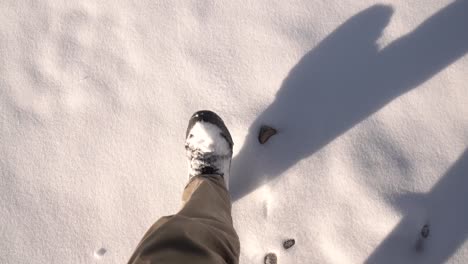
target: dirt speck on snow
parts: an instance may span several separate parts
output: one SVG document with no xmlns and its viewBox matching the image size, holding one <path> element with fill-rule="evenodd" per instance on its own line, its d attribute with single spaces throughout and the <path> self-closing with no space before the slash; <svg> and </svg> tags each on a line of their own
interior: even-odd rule
<svg viewBox="0 0 468 264">
<path fill-rule="evenodd" d="M 268 253 L 265 257 L 264 262 L 264 264 L 277 264 L 277 258 L 276 254 L 272 253 Z"/>
<path fill-rule="evenodd" d="M 289 239 L 283 242 L 283 247 L 286 249 L 288 249 L 295 245 L 295 240 L 293 239 Z"/>
<path fill-rule="evenodd" d="M 427 224 L 425 225 L 424 225 L 421 231 L 421 235 L 423 238 L 427 238 L 428 237 L 430 232 L 429 227 L 429 225 Z"/>
</svg>

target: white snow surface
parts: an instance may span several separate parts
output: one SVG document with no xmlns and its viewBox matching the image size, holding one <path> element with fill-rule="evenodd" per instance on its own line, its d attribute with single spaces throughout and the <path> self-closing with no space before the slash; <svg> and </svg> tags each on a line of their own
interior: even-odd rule
<svg viewBox="0 0 468 264">
<path fill-rule="evenodd" d="M 279 263 L 468 263 L 468 56 L 468 1 L 278 0 L 241 1 L 223 0 L 111 1 L 1 0 L 0 8 L 0 263 L 126 263 L 143 234 L 159 217 L 179 211 L 182 191 L 188 179 L 184 147 L 186 123 L 193 112 L 202 109 L 211 109 L 221 116 L 230 130 L 235 144 L 230 183 L 235 226 L 241 241 L 241 263 L 261 263 L 268 252 L 277 253 Z M 264 124 L 275 128 L 279 131 L 264 146 L 257 142 L 258 129 Z M 282 241 L 290 238 L 296 239 L 296 245 L 288 250 L 282 249 Z M 424 225 L 429 225 L 430 235 L 423 239 L 419 233 Z"/>
</svg>

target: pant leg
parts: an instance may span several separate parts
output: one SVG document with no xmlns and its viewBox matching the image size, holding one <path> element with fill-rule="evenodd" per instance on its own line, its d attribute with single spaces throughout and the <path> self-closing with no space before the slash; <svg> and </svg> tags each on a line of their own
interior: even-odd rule
<svg viewBox="0 0 468 264">
<path fill-rule="evenodd" d="M 238 263 L 240 248 L 238 236 L 234 229 L 231 214 L 231 203 L 230 196 L 225 186 L 224 179 L 217 175 L 204 175 L 194 177 L 185 188 L 183 195 L 184 206 L 176 215 L 162 217 L 146 233 L 130 259 L 128 264 L 171 263 L 191 263 L 195 264 L 228 263 Z"/>
</svg>

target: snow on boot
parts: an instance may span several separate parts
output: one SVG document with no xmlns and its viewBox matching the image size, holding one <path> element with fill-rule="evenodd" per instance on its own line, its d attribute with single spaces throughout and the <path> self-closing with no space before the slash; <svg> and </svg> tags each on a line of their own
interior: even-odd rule
<svg viewBox="0 0 468 264">
<path fill-rule="evenodd" d="M 186 140 L 185 145 L 189 168 L 189 178 L 199 175 L 206 174 L 217 174 L 223 177 L 228 189 L 230 167 L 233 150 L 233 142 L 230 134 L 222 119 L 215 113 L 211 111 L 204 110 L 194 113 L 190 119 L 186 133 Z"/>
</svg>

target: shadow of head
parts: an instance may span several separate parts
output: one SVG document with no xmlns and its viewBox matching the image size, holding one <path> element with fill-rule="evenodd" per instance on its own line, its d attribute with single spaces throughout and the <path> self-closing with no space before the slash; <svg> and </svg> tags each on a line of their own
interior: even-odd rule
<svg viewBox="0 0 468 264">
<path fill-rule="evenodd" d="M 372 6 L 352 17 L 335 30 L 316 47 L 306 54 L 290 72 L 282 84 L 274 100 L 257 118 L 251 126 L 242 148 L 233 160 L 231 183 L 231 192 L 234 200 L 238 199 L 264 183 L 278 176 L 302 159 L 308 157 L 384 106 L 397 97 L 414 88 L 466 53 L 468 48 L 468 34 L 466 28 L 468 21 L 466 14 L 468 1 L 456 1 L 432 16 L 410 33 L 396 40 L 380 50 L 377 43 L 393 12 L 392 7 L 381 5 Z M 257 138 L 260 126 L 265 124 L 274 127 L 279 131 L 266 145 L 259 145 Z"/>
</svg>

